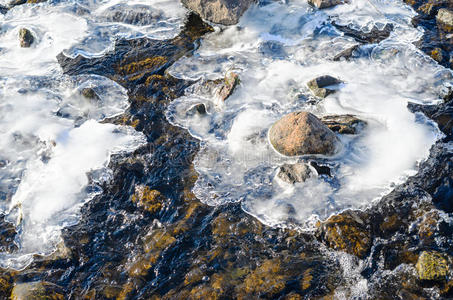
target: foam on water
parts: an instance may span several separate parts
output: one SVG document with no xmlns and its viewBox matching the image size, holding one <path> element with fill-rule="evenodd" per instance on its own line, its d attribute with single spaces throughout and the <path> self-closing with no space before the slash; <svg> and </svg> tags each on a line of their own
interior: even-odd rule
<svg viewBox="0 0 453 300">
<path fill-rule="evenodd" d="M 249 10 L 238 25 L 208 35 L 195 55 L 178 61 L 169 72 L 176 77 L 194 79 L 210 79 L 221 78 L 231 69 L 240 74 L 241 83 L 232 96 L 222 103 L 210 95 L 202 94 L 202 88 L 196 85 L 186 91 L 186 95 L 173 102 L 167 113 L 168 119 L 173 123 L 186 128 L 195 136 L 202 140 L 202 148 L 194 162 L 199 175 L 194 191 L 201 201 L 213 205 L 241 201 L 244 210 L 271 226 L 287 226 L 289 220 L 302 224 L 319 217 L 323 218 L 348 207 L 360 208 L 387 193 L 394 184 L 400 183 L 416 171 L 417 163 L 427 157 L 429 149 L 440 135 L 437 127 L 423 116 L 410 113 L 407 108 L 408 101 L 427 104 L 438 104 L 440 91 L 452 83 L 451 73 L 420 52 L 412 43 L 421 37 L 422 31 L 411 26 L 411 18 L 415 13 L 401 2 L 373 0 L 372 5 L 363 1 L 356 1 L 327 10 L 314 10 L 304 1 L 275 2 Z M 302 183 L 290 185 L 276 179 L 277 167 L 302 159 L 285 157 L 275 152 L 268 142 L 267 130 L 274 122 L 291 111 L 306 110 L 319 116 L 337 114 L 354 114 L 369 124 L 357 135 L 340 137 L 343 147 L 335 157 L 303 157 L 331 166 L 333 176 L 314 176 Z M 362 46 L 355 58 L 349 61 L 331 61 L 338 53 L 356 43 L 352 38 L 345 36 L 332 25 L 332 21 L 365 31 L 375 27 L 382 29 L 386 23 L 393 23 L 394 29 L 389 38 L 379 44 Z M 344 81 L 338 92 L 321 101 L 312 97 L 305 83 L 312 79 L 325 74 L 335 76 Z M 208 115 L 186 114 L 187 109 L 198 103 L 204 103 L 208 109 Z"/>
</svg>

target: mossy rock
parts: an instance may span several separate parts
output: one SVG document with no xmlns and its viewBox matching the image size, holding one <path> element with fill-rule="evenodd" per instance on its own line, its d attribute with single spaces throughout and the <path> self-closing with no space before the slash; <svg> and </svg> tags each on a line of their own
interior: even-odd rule
<svg viewBox="0 0 453 300">
<path fill-rule="evenodd" d="M 138 185 L 135 188 L 135 192 L 131 200 L 135 203 L 140 207 L 151 213 L 155 213 L 161 210 L 163 206 L 162 204 L 165 199 L 159 191 L 150 189 L 148 186 Z"/>
<path fill-rule="evenodd" d="M 448 265 L 447 260 L 444 255 L 436 251 L 423 251 L 420 255 L 417 262 L 416 267 L 420 280 L 435 281 L 445 281 L 448 273 Z"/>
<path fill-rule="evenodd" d="M 320 229 L 321 237 L 328 245 L 331 248 L 355 255 L 360 258 L 364 258 L 368 253 L 371 247 L 372 241 L 371 233 L 363 218 L 359 212 L 351 211 L 347 211 L 337 215 L 332 216 L 320 225 Z"/>
<path fill-rule="evenodd" d="M 11 300 L 65 300 L 64 293 L 61 287 L 49 282 L 41 281 L 34 282 L 22 283 L 15 285 L 11 293 Z"/>
</svg>

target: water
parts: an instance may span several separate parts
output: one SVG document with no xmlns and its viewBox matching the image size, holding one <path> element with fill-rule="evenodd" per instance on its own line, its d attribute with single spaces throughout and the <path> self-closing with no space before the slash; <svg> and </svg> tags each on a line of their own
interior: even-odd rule
<svg viewBox="0 0 453 300">
<path fill-rule="evenodd" d="M 315 10 L 303 1 L 273 2 L 250 9 L 237 25 L 207 35 L 194 56 L 182 59 L 172 66 L 170 73 L 178 78 L 211 79 L 221 78 L 232 69 L 240 75 L 241 85 L 223 104 L 211 95 L 203 95 L 198 88 L 187 90 L 185 96 L 173 102 L 167 113 L 168 119 L 173 123 L 188 129 L 191 134 L 202 140 L 202 149 L 195 160 L 195 168 L 200 175 L 193 190 L 201 201 L 211 206 L 240 201 L 244 210 L 271 226 L 288 226 L 288 220 L 303 224 L 310 219 L 323 218 L 347 208 L 364 207 L 389 192 L 394 185 L 402 182 L 417 171 L 417 163 L 427 157 L 431 145 L 441 136 L 435 124 L 422 116 L 410 113 L 406 103 L 436 104 L 440 101 L 439 93 L 452 84 L 451 73 L 426 56 L 412 44 L 422 36 L 422 29 L 414 28 L 410 22 L 415 13 L 402 3 L 393 1 L 373 1 L 373 6 L 365 1 L 356 1 L 327 10 Z M 298 159 L 284 157 L 275 152 L 268 142 L 266 132 L 273 122 L 291 111 L 307 110 L 319 116 L 337 114 L 353 114 L 369 124 L 356 136 L 341 136 L 342 151 L 331 158 L 305 157 L 330 166 L 333 171 L 333 177 L 313 177 L 303 183 L 298 183 L 293 186 L 277 181 L 275 176 L 279 166 Z M 366 32 L 374 28 L 383 29 L 386 24 L 392 24 L 394 29 L 389 38 L 378 44 L 362 45 L 356 52 L 353 60 L 331 61 L 337 54 L 357 43 L 350 37 L 345 36 L 333 26 L 332 22 Z M 320 75 L 331 75 L 344 81 L 338 92 L 321 101 L 311 95 L 306 85 L 308 81 Z M 209 108 L 207 116 L 187 115 L 186 110 L 197 103 L 203 103 Z"/>
</svg>

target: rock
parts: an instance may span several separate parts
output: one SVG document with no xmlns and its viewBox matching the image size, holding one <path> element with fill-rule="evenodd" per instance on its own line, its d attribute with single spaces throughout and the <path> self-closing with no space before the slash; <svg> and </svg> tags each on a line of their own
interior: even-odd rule
<svg viewBox="0 0 453 300">
<path fill-rule="evenodd" d="M 314 79 L 308 82 L 307 85 L 311 90 L 314 95 L 321 98 L 324 98 L 331 94 L 335 92 L 336 90 L 328 87 L 340 84 L 342 81 L 334 77 L 328 75 L 324 75 Z"/>
<path fill-rule="evenodd" d="M 447 31 L 453 31 L 453 11 L 443 8 L 439 10 L 437 15 L 436 18 L 437 22 L 440 26 L 443 29 Z"/>
<path fill-rule="evenodd" d="M 236 87 L 239 83 L 240 82 L 238 74 L 237 74 L 233 72 L 228 72 L 225 76 L 221 86 L 220 87 L 217 92 L 217 96 L 223 101 L 225 101 L 233 92 Z"/>
<path fill-rule="evenodd" d="M 321 118 L 322 122 L 333 131 L 342 134 L 356 134 L 358 130 L 366 125 L 366 122 L 361 120 L 356 117 L 352 115 L 346 114 L 348 115 L 337 115 L 325 116 Z"/>
<path fill-rule="evenodd" d="M 38 281 L 36 282 L 22 283 L 15 285 L 11 293 L 11 300 L 35 300 L 46 299 L 61 300 L 65 299 L 64 294 L 62 288 L 52 283 L 43 281 Z"/>
<path fill-rule="evenodd" d="M 205 115 L 207 113 L 206 106 L 202 102 L 191 107 L 186 113 L 186 115 L 191 116 L 196 115 L 194 114 Z"/>
<path fill-rule="evenodd" d="M 335 28 L 344 33 L 344 35 L 349 36 L 355 39 L 356 41 L 364 44 L 369 43 L 373 44 L 375 43 L 379 43 L 383 40 L 389 37 L 391 32 L 393 31 L 394 26 L 391 24 L 386 24 L 383 29 L 379 29 L 379 28 L 375 26 L 368 32 L 364 32 L 353 28 L 347 25 L 340 25 L 333 22 L 332 24 Z"/>
<path fill-rule="evenodd" d="M 104 12 L 104 16 L 107 21 L 114 22 L 119 22 L 134 25 L 142 26 L 149 25 L 156 22 L 161 21 L 163 16 L 161 11 L 155 10 L 150 10 L 148 6 L 142 5 L 123 5 L 119 4 L 111 7 Z"/>
<path fill-rule="evenodd" d="M 26 48 L 30 47 L 33 42 L 34 42 L 34 38 L 32 34 L 29 30 L 25 28 L 21 28 L 19 32 L 20 45 L 21 47 Z"/>
<path fill-rule="evenodd" d="M 345 60 L 349 60 L 352 56 L 355 50 L 356 50 L 361 46 L 358 44 L 356 44 L 342 51 L 336 55 L 334 56 L 333 61 L 339 61 L 343 59 Z"/>
<path fill-rule="evenodd" d="M 269 131 L 269 139 L 274 148 L 280 153 L 284 155 L 291 156 L 310 154 L 314 154 L 333 155 L 336 150 L 336 144 L 338 143 L 338 139 L 334 133 L 315 116 L 313 114 L 306 112 L 294 112 L 285 116 L 274 124 Z"/>
<path fill-rule="evenodd" d="M 448 272 L 448 266 L 447 261 L 444 256 L 440 253 L 436 251 L 423 251 L 419 257 L 417 262 L 416 267 L 420 280 L 441 281 L 445 280 Z"/>
<path fill-rule="evenodd" d="M 320 9 L 328 8 L 336 5 L 344 3 L 342 0 L 308 0 L 308 3 Z"/>
<path fill-rule="evenodd" d="M 316 171 L 318 174 L 319 175 L 326 175 L 330 177 L 331 175 L 331 171 L 330 167 L 324 165 L 320 165 L 317 163 L 313 161 L 311 161 L 310 164 Z"/>
<path fill-rule="evenodd" d="M 215 23 L 226 25 L 233 25 L 238 23 L 240 18 L 246 10 L 250 7 L 254 0 L 182 0 L 182 3 L 189 9 L 193 11 L 199 15 L 205 20 Z"/>
<path fill-rule="evenodd" d="M 151 213 L 155 213 L 161 210 L 163 206 L 164 198 L 159 191 L 155 190 L 151 190 L 148 186 L 140 185 L 135 185 L 135 192 L 132 196 L 131 201 L 135 203 L 140 207 Z"/>
<path fill-rule="evenodd" d="M 201 82 L 194 87 L 194 93 L 204 96 L 208 98 L 213 97 L 223 102 L 229 97 L 231 96 L 237 86 L 240 82 L 239 75 L 234 72 L 227 72 L 224 77 L 219 79 L 213 80 L 206 80 Z"/>
<path fill-rule="evenodd" d="M 441 48 L 437 47 L 430 52 L 431 59 L 432 58 L 438 62 L 442 62 L 444 58 L 443 51 Z"/>
<path fill-rule="evenodd" d="M 94 100 L 100 100 L 100 98 L 94 90 L 93 88 L 83 88 L 80 93 L 81 93 L 81 95 L 87 99 Z"/>
<path fill-rule="evenodd" d="M 285 164 L 280 167 L 278 172 L 277 177 L 284 181 L 288 183 L 293 184 L 297 182 L 303 182 L 307 179 L 308 179 L 311 173 L 311 171 L 307 164 L 303 163 L 298 163 L 294 164 Z"/>
<path fill-rule="evenodd" d="M 6 14 L 8 10 L 8 8 L 2 5 L 0 5 L 0 14 Z"/>
<path fill-rule="evenodd" d="M 28 1 L 26 0 L 13 0 L 11 1 L 10 1 L 8 5 L 10 6 L 8 7 L 12 7 L 24 4 Z"/>
<path fill-rule="evenodd" d="M 322 239 L 327 242 L 328 246 L 336 250 L 344 251 L 344 252 L 355 255 L 360 258 L 364 258 L 368 253 L 371 247 L 371 234 L 369 230 L 359 212 L 353 211 L 347 211 L 337 215 L 333 215 L 324 222 L 322 223 L 320 227 Z"/>
</svg>

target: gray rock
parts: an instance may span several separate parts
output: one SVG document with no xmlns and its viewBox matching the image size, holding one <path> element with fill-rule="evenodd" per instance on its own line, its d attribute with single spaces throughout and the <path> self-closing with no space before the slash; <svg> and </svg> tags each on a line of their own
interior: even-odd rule
<svg viewBox="0 0 453 300">
<path fill-rule="evenodd" d="M 443 8 L 439 10 L 437 15 L 436 18 L 438 24 L 444 29 L 448 31 L 452 31 L 453 29 L 453 11 Z"/>
<path fill-rule="evenodd" d="M 13 0 L 9 2 L 9 6 L 12 7 L 25 4 L 28 1 L 26 0 Z"/>
<path fill-rule="evenodd" d="M 310 177 L 311 171 L 309 167 L 304 163 L 298 163 L 294 164 L 285 164 L 280 167 L 277 176 L 279 178 L 285 182 L 292 184 L 296 183 L 297 182 L 303 182 Z"/>
<path fill-rule="evenodd" d="M 337 91 L 331 87 L 333 86 L 342 83 L 342 81 L 334 77 L 328 75 L 324 75 L 314 79 L 308 82 L 307 85 L 315 96 L 322 98 L 324 98 L 333 93 Z"/>
<path fill-rule="evenodd" d="M 342 51 L 336 55 L 334 56 L 333 61 L 339 61 L 343 59 L 345 60 L 349 60 L 352 57 L 353 53 L 361 46 L 358 44 L 356 44 Z"/>
<path fill-rule="evenodd" d="M 344 1 L 340 0 L 308 0 L 308 3 L 320 9 L 328 8 L 336 5 L 344 3 Z"/>
<path fill-rule="evenodd" d="M 344 115 L 335 115 L 325 116 L 321 118 L 322 122 L 333 131 L 342 134 L 355 134 L 362 128 L 366 125 L 365 121 L 361 120 L 354 116 L 349 114 Z"/>
<path fill-rule="evenodd" d="M 285 116 L 274 124 L 269 131 L 269 139 L 274 148 L 280 153 L 287 156 L 293 156 L 311 154 L 333 155 L 336 151 L 336 146 L 339 141 L 336 135 L 313 114 L 306 112 L 294 112 Z"/>
<path fill-rule="evenodd" d="M 182 3 L 189 9 L 193 11 L 199 15 L 205 20 L 215 23 L 226 25 L 233 25 L 238 23 L 240 18 L 243 14 L 255 1 L 253 0 L 182 0 Z"/>
<path fill-rule="evenodd" d="M 25 28 L 21 28 L 19 32 L 19 36 L 20 44 L 21 47 L 26 48 L 30 47 L 31 45 L 34 41 L 34 37 L 30 31 L 31 30 L 29 30 Z"/>
</svg>

